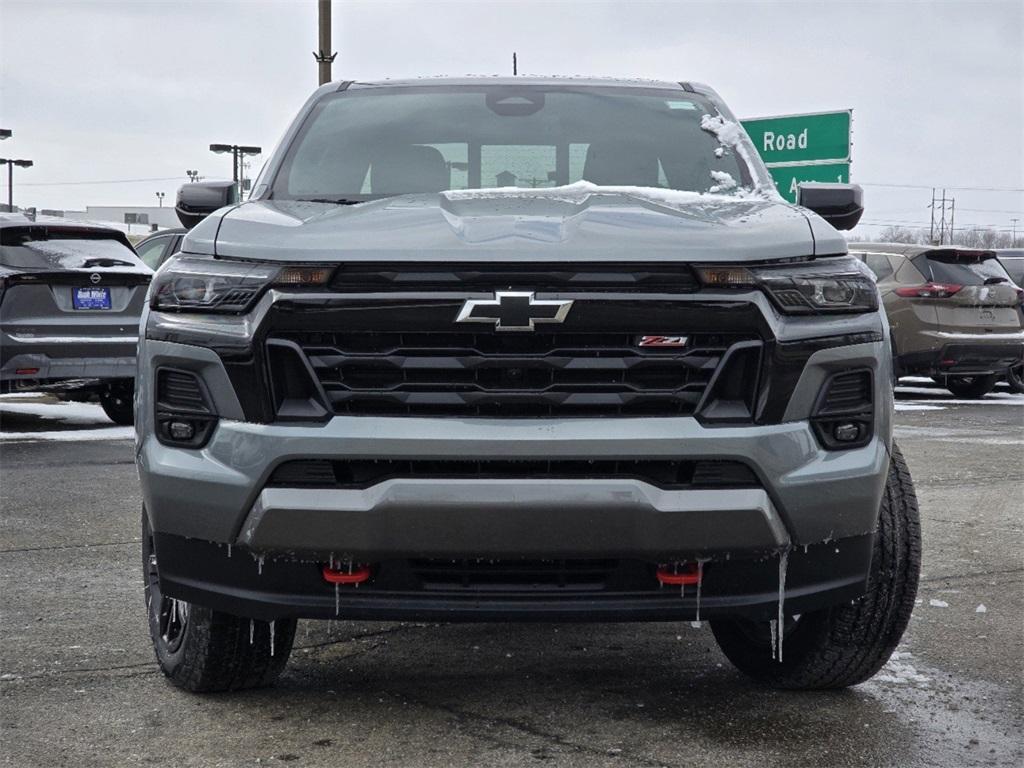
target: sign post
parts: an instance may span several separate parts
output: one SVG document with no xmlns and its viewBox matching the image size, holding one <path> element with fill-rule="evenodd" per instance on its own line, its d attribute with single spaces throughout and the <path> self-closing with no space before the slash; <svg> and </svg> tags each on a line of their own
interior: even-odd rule
<svg viewBox="0 0 1024 768">
<path fill-rule="evenodd" d="M 852 110 L 838 111 L 749 119 L 741 121 L 769 170 L 781 195 L 791 202 L 796 202 L 796 184 L 805 181 L 838 182 L 849 183 Z"/>
</svg>

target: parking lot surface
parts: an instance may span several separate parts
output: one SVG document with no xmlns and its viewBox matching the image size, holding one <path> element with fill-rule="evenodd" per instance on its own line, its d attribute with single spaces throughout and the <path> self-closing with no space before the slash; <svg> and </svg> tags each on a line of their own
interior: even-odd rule
<svg viewBox="0 0 1024 768">
<path fill-rule="evenodd" d="M 276 688 L 238 694 L 195 696 L 176 690 L 161 676 L 151 654 L 144 607 L 139 534 L 140 496 L 129 429 L 110 426 L 98 406 L 63 404 L 38 396 L 0 398 L 0 483 L 0 762 L 13 766 L 371 766 L 532 765 L 599 766 L 957 766 L 1022 764 L 1024 625 L 1024 397 L 1000 390 L 979 402 L 958 400 L 927 382 L 915 381 L 897 391 L 896 433 L 916 482 L 923 517 L 924 561 L 919 600 L 903 644 L 879 676 L 843 693 L 782 693 L 759 688 L 733 670 L 716 648 L 707 624 L 470 625 L 301 622 L 292 659 Z"/>
</svg>

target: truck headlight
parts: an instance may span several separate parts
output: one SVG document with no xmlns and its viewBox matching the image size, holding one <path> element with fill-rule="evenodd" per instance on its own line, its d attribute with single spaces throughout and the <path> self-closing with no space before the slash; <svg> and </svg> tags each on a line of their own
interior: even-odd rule
<svg viewBox="0 0 1024 768">
<path fill-rule="evenodd" d="M 322 286 L 327 283 L 333 270 L 332 266 L 306 265 L 279 265 L 266 263 L 183 256 L 167 261 L 154 277 L 151 292 L 151 308 L 158 311 L 243 313 L 248 310 L 262 293 L 271 286 L 295 288 Z"/>
<path fill-rule="evenodd" d="M 696 267 L 697 273 L 705 287 L 758 289 L 763 291 L 783 314 L 862 313 L 876 311 L 878 307 L 878 292 L 873 280 L 862 272 L 854 258 L 827 258 L 813 261 L 751 267 L 736 265 L 704 265 Z"/>
</svg>

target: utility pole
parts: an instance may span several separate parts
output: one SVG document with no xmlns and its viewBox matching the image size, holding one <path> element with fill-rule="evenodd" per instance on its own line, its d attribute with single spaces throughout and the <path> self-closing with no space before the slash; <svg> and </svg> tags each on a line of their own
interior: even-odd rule
<svg viewBox="0 0 1024 768">
<path fill-rule="evenodd" d="M 949 236 L 949 241 L 950 245 L 954 245 L 954 230 L 955 208 L 955 198 L 951 198 L 951 211 L 950 215 Z"/>
<path fill-rule="evenodd" d="M 514 77 L 518 74 L 517 69 L 517 55 L 514 51 L 512 56 L 513 72 Z"/>
<path fill-rule="evenodd" d="M 318 71 L 319 85 L 323 85 L 331 81 L 331 68 L 337 54 L 336 52 L 331 52 L 331 0 L 318 0 L 319 50 L 312 52 L 318 65 Z"/>
<path fill-rule="evenodd" d="M 935 240 L 934 236 L 935 214 L 935 188 L 932 188 L 931 203 L 929 207 L 930 209 L 930 221 L 929 240 L 929 244 L 934 244 Z"/>
<path fill-rule="evenodd" d="M 1019 218 L 1011 218 L 1012 233 L 1011 236 L 1011 247 L 1016 247 L 1017 243 L 1016 238 L 1016 228 Z"/>
<path fill-rule="evenodd" d="M 939 224 L 939 244 L 941 245 L 945 244 L 945 236 L 946 220 L 945 216 L 946 208 L 946 190 L 942 189 L 941 207 L 941 216 Z"/>
<path fill-rule="evenodd" d="M 8 210 L 14 212 L 13 199 L 13 167 L 16 166 L 25 168 L 34 166 L 34 161 L 22 159 L 12 159 L 0 158 L 0 165 L 7 165 L 8 171 Z"/>
</svg>

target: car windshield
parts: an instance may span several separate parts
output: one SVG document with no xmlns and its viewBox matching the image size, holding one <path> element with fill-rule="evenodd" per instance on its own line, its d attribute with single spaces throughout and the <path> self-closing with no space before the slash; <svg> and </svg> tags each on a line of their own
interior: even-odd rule
<svg viewBox="0 0 1024 768">
<path fill-rule="evenodd" d="M 988 281 L 995 282 L 999 281 L 1010 282 L 1009 276 L 994 254 L 990 252 L 953 251 L 945 252 L 932 251 L 913 258 L 915 265 L 935 282 L 963 285 L 983 285 Z"/>
<path fill-rule="evenodd" d="M 701 127 L 703 116 L 719 114 L 715 106 L 699 94 L 683 91 L 613 87 L 495 86 L 358 89 L 323 98 L 313 109 L 287 153 L 272 185 L 272 196 L 277 199 L 308 199 L 354 202 L 392 195 L 499 187 L 540 188 L 560 186 L 584 180 L 603 186 L 624 186 L 725 193 L 756 186 L 754 178 L 764 178 L 763 169 L 751 168 L 735 147 L 723 146 L 716 134 Z"/>
</svg>

